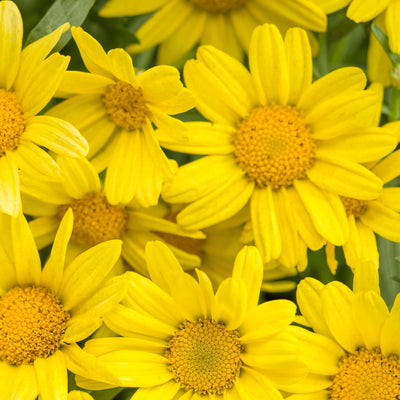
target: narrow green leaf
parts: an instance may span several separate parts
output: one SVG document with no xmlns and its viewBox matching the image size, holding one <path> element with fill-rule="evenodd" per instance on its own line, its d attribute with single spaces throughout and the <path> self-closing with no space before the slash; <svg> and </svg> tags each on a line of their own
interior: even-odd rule
<svg viewBox="0 0 400 400">
<path fill-rule="evenodd" d="M 399 280 L 400 276 L 400 263 L 397 259 L 400 255 L 400 243 L 395 243 L 381 237 L 377 236 L 378 247 L 380 258 L 380 262 L 379 273 L 381 294 L 390 309 L 397 294 L 400 292 L 400 284 Z"/>
<path fill-rule="evenodd" d="M 48 10 L 44 16 L 32 30 L 29 34 L 26 41 L 26 45 L 31 43 L 50 33 L 64 23 L 69 22 L 73 26 L 79 26 L 83 23 L 96 0 L 56 0 Z M 68 42 L 71 38 L 71 34 L 69 30 L 62 37 L 54 49 L 56 51 L 61 50 Z"/>
<path fill-rule="evenodd" d="M 375 24 L 371 24 L 371 29 L 373 33 L 377 39 L 384 49 L 391 61 L 393 65 L 393 66 L 397 66 L 400 62 L 400 56 L 392 52 L 391 51 L 389 47 L 388 38 L 387 36 L 379 26 Z"/>
<path fill-rule="evenodd" d="M 115 397 L 125 389 L 122 388 L 115 388 L 111 389 L 97 391 L 94 391 L 91 393 L 92 397 L 96 400 L 110 400 L 115 399 Z"/>
</svg>

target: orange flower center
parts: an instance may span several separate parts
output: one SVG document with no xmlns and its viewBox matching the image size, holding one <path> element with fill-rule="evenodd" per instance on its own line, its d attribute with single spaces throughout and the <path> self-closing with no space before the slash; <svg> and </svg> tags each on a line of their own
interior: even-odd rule
<svg viewBox="0 0 400 400">
<path fill-rule="evenodd" d="M 69 313 L 64 310 L 59 299 L 46 288 L 33 286 L 31 287 L 16 287 L 7 292 L 0 300 L 0 359 L 13 365 L 32 364 L 38 358 L 46 358 L 51 355 L 59 348 L 66 329 L 66 324 L 69 318 Z"/>
<path fill-rule="evenodd" d="M 363 348 L 352 354 L 348 354 L 340 361 L 338 374 L 334 377 L 332 386 L 330 388 L 330 400 L 396 400 L 400 398 L 400 363 L 396 356 L 392 355 L 387 357 L 382 354 L 379 349 L 369 350 Z"/>
<path fill-rule="evenodd" d="M 313 166 L 316 145 L 311 136 L 311 132 L 302 115 L 295 107 L 289 106 L 274 105 L 258 107 L 252 110 L 249 115 L 238 123 L 238 128 L 232 140 L 235 147 L 234 152 L 237 164 L 246 171 L 249 179 L 254 180 L 259 187 L 271 186 L 275 188 L 292 185 L 295 179 L 305 178 L 307 170 Z"/>
<path fill-rule="evenodd" d="M 364 214 L 367 210 L 368 206 L 366 201 L 340 196 L 340 198 L 345 208 L 347 216 L 354 215 L 355 217 L 359 217 Z"/>
<path fill-rule="evenodd" d="M 6 151 L 12 151 L 18 148 L 20 143 L 20 139 L 25 129 L 25 119 L 23 113 L 22 107 L 18 101 L 17 98 L 13 92 L 0 89 L 0 156 L 4 155 Z"/>
<path fill-rule="evenodd" d="M 74 199 L 71 203 L 61 206 L 59 213 L 60 220 L 69 207 L 73 210 L 74 224 L 72 238 L 79 243 L 92 246 L 105 241 L 115 239 L 119 239 L 125 231 L 127 226 L 128 216 L 126 209 L 121 206 L 111 205 L 102 193 L 90 193 L 80 199 Z"/>
<path fill-rule="evenodd" d="M 190 0 L 190 1 L 201 9 L 211 12 L 220 12 L 224 13 L 229 11 L 242 5 L 246 0 Z"/>
<path fill-rule="evenodd" d="M 226 329 L 224 324 L 208 320 L 202 320 L 195 322 L 184 322 L 170 340 L 165 355 L 170 363 L 169 367 L 175 379 L 184 390 L 192 390 L 199 394 L 222 395 L 225 390 L 231 388 L 240 371 L 242 363 L 240 358 L 243 348 L 237 331 Z"/>
<path fill-rule="evenodd" d="M 103 102 L 106 108 L 109 118 L 118 126 L 128 131 L 132 131 L 141 128 L 145 123 L 146 117 L 150 112 L 146 105 L 146 102 L 141 87 L 136 88 L 127 82 L 119 81 L 114 84 L 108 86 L 106 91 L 103 96 Z"/>
</svg>

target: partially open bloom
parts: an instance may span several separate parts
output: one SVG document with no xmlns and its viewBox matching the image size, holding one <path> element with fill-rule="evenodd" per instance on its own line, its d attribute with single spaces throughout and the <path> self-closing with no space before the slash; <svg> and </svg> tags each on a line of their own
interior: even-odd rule
<svg viewBox="0 0 400 400">
<path fill-rule="evenodd" d="M 191 122 L 187 124 L 190 131 L 187 143 L 172 142 L 160 129 L 161 144 L 171 150 L 208 155 L 179 168 L 172 181 L 165 184 L 163 196 L 167 202 L 191 203 L 177 215 L 177 222 L 189 229 L 201 229 L 226 219 L 235 214 L 250 201 L 251 227 L 256 245 L 262 254 L 265 263 L 277 258 L 284 266 L 306 265 L 306 248 L 317 250 L 327 241 L 342 246 L 348 238 L 348 226 L 345 211 L 339 195 L 364 200 L 374 199 L 382 192 L 382 181 L 360 163 L 378 159 L 395 148 L 397 141 L 394 136 L 373 125 L 377 101 L 375 93 L 363 90 L 366 82 L 365 74 L 358 68 L 344 68 L 331 72 L 312 84 L 312 63 L 309 43 L 305 31 L 297 28 L 289 29 L 284 40 L 275 26 L 266 24 L 257 28 L 253 33 L 249 55 L 250 73 L 237 60 L 210 46 L 199 47 L 197 59 L 186 62 L 184 73 L 186 84 L 196 96 L 198 110 L 211 122 Z"/>
<path fill-rule="evenodd" d="M 0 279 L 0 399 L 35 399 L 38 395 L 45 400 L 66 399 L 68 391 L 67 369 L 96 380 L 96 376 L 110 375 L 107 371 L 102 369 L 90 355 L 84 353 L 77 343 L 87 338 L 102 324 L 102 315 L 110 310 L 123 297 L 125 288 L 124 281 L 120 276 L 107 281 L 105 279 L 119 256 L 121 247 L 120 241 L 109 241 L 98 245 L 77 256 L 69 265 L 65 265 L 65 252 L 72 231 L 73 219 L 70 209 L 61 221 L 49 258 L 42 268 L 37 248 L 27 222 L 21 214 L 14 218 L 1 214 L 0 219 L 0 257 L 2 270 Z"/>
<path fill-rule="evenodd" d="M 105 179 L 105 191 L 111 204 L 127 203 L 133 199 L 144 207 L 156 204 L 164 181 L 172 176 L 174 168 L 160 148 L 153 124 L 164 129 L 177 140 L 184 140 L 186 132 L 182 122 L 170 116 L 186 111 L 194 106 L 194 101 L 188 90 L 183 87 L 178 70 L 171 66 L 157 66 L 136 75 L 131 58 L 123 49 L 113 49 L 106 54 L 99 42 L 80 28 L 71 29 L 85 65 L 90 72 L 67 71 L 59 89 L 58 96 L 70 97 L 48 111 L 47 115 L 62 117 L 74 124 L 88 140 L 90 147 L 88 156 L 94 164 L 99 172 L 107 168 Z"/>
<path fill-rule="evenodd" d="M 123 272 L 123 262 L 140 273 L 146 274 L 147 270 L 144 257 L 145 244 L 150 240 L 162 240 L 174 237 L 176 241 L 197 243 L 206 236 L 199 231 L 184 229 L 165 217 L 166 211 L 161 205 L 146 209 L 134 203 L 123 203 L 111 204 L 107 195 L 104 191 L 98 174 L 95 169 L 87 159 L 74 159 L 67 157 L 58 157 L 57 162 L 60 167 L 62 181 L 49 183 L 36 181 L 28 184 L 22 197 L 23 205 L 26 213 L 37 218 L 31 221 L 30 226 L 40 249 L 52 243 L 60 221 L 67 210 L 71 208 L 74 215 L 74 224 L 72 236 L 68 249 L 68 258 L 104 241 L 118 239 L 122 241 L 122 249 L 121 258 L 116 266 L 115 272 Z M 200 265 L 200 259 L 198 254 L 190 254 L 172 245 L 172 249 L 186 268 L 193 268 Z"/>
<path fill-rule="evenodd" d="M 18 8 L 12 1 L 0 1 L 0 183 L 0 211 L 15 216 L 20 212 L 20 175 L 28 176 L 32 179 L 38 179 L 55 181 L 60 179 L 58 166 L 42 146 L 57 153 L 75 157 L 82 157 L 88 153 L 88 145 L 86 141 L 72 125 L 64 120 L 47 116 L 37 115 L 53 97 L 62 79 L 70 59 L 57 53 L 49 54 L 69 25 L 65 24 L 46 36 L 32 43 L 22 50 L 23 24 Z"/>
<path fill-rule="evenodd" d="M 197 270 L 198 281 L 183 271 L 176 259 L 167 247 L 159 242 L 152 242 L 147 245 L 146 253 L 150 280 L 136 273 L 128 273 L 128 287 L 127 294 L 122 303 L 105 316 L 107 326 L 123 337 L 100 338 L 88 341 L 83 349 L 97 358 L 99 363 L 107 367 L 118 379 L 105 381 L 104 387 L 87 379 L 77 377 L 77 385 L 87 388 L 100 389 L 114 386 L 139 387 L 132 399 L 163 400 L 179 399 L 186 400 L 212 399 L 261 400 L 266 398 L 283 399 L 277 388 L 281 385 L 296 381 L 307 373 L 297 355 L 297 342 L 288 331 L 288 326 L 295 316 L 296 305 L 288 300 L 274 300 L 257 305 L 262 278 L 262 261 L 255 247 L 244 248 L 237 256 L 231 277 L 222 282 L 215 294 L 207 275 Z"/>
<path fill-rule="evenodd" d="M 362 278 L 364 287 L 350 289 L 341 282 L 335 281 L 325 285 L 312 278 L 307 278 L 298 285 L 297 299 L 301 312 L 316 333 L 300 328 L 292 328 L 301 344 L 301 353 L 310 369 L 310 374 L 293 385 L 287 386 L 285 391 L 299 393 L 288 397 L 287 400 L 306 400 L 310 399 L 321 400 L 394 400 L 400 397 L 400 350 L 398 336 L 400 329 L 400 296 L 398 295 L 390 312 L 380 294 L 378 286 L 369 278 L 378 276 L 376 266 L 372 265 L 372 272 Z M 368 269 L 365 265 L 361 272 L 364 274 Z"/>
<path fill-rule="evenodd" d="M 276 24 L 283 34 L 290 27 L 298 26 L 311 31 L 321 32 L 326 30 L 327 20 L 325 12 L 326 4 L 311 0 L 297 0 L 289 1 L 265 0 L 153 0 L 130 2 L 123 0 L 110 0 L 100 12 L 100 16 L 113 17 L 143 14 L 149 12 L 156 11 L 135 33 L 140 42 L 128 46 L 128 52 L 138 53 L 160 44 L 158 52 L 158 63 L 171 63 L 181 58 L 197 44 L 212 45 L 239 59 L 243 58 L 244 52 L 248 51 L 251 34 L 256 26 L 267 22 Z"/>
</svg>

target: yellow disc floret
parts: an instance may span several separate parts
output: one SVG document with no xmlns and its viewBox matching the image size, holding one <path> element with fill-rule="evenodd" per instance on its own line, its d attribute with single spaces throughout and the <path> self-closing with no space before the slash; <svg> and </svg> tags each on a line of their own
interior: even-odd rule
<svg viewBox="0 0 400 400">
<path fill-rule="evenodd" d="M 170 340 L 165 355 L 170 363 L 170 369 L 175 379 L 184 390 L 192 390 L 199 394 L 221 395 L 227 389 L 231 388 L 240 371 L 242 363 L 240 356 L 243 350 L 237 330 L 227 330 L 224 324 L 208 320 L 201 320 L 194 322 L 188 321 L 182 324 Z"/>
<path fill-rule="evenodd" d="M 311 136 L 311 132 L 302 115 L 297 109 L 291 106 L 274 105 L 258 107 L 252 110 L 249 115 L 238 123 L 237 131 L 232 140 L 235 148 L 234 152 L 237 164 L 246 171 L 249 179 L 254 180 L 259 187 L 271 186 L 275 188 L 292 185 L 294 180 L 304 178 L 307 170 L 313 166 L 316 145 Z"/>
<path fill-rule="evenodd" d="M 23 113 L 22 107 L 18 101 L 17 98 L 13 92 L 0 89 L 0 156 L 4 155 L 6 151 L 12 151 L 19 147 L 20 138 L 24 131 L 25 127 L 25 119 Z"/>
<path fill-rule="evenodd" d="M 334 377 L 332 386 L 330 388 L 330 399 L 335 400 L 396 400 L 400 398 L 400 363 L 396 356 L 392 355 L 387 357 L 382 354 L 379 349 L 369 350 L 363 348 L 352 354 L 348 354 L 340 361 L 338 374 Z"/>
<path fill-rule="evenodd" d="M 345 208 L 347 216 L 354 215 L 355 217 L 359 217 L 364 214 L 367 210 L 368 206 L 366 201 L 340 196 L 342 202 Z"/>
<path fill-rule="evenodd" d="M 190 1 L 201 9 L 211 12 L 223 12 L 221 13 L 227 12 L 242 5 L 245 1 L 246 0 L 190 0 Z"/>
<path fill-rule="evenodd" d="M 128 215 L 125 207 L 112 205 L 110 204 L 102 193 L 90 193 L 80 199 L 74 199 L 71 203 L 61 206 L 59 213 L 60 219 L 70 207 L 73 210 L 74 224 L 72 238 L 79 243 L 92 246 L 107 240 L 118 239 L 122 236 L 126 229 L 128 219 Z"/>
<path fill-rule="evenodd" d="M 8 291 L 0 300 L 0 359 L 13 365 L 32 364 L 38 358 L 46 358 L 51 355 L 59 348 L 66 329 L 66 324 L 69 318 L 69 313 L 64 310 L 58 298 L 47 289 L 42 287 L 16 287 Z"/>
<path fill-rule="evenodd" d="M 109 118 L 118 126 L 128 131 L 132 131 L 141 128 L 145 123 L 146 117 L 150 112 L 146 104 L 142 89 L 139 87 L 135 88 L 129 83 L 123 81 L 119 81 L 114 84 L 108 86 L 102 100 L 106 108 Z"/>
</svg>

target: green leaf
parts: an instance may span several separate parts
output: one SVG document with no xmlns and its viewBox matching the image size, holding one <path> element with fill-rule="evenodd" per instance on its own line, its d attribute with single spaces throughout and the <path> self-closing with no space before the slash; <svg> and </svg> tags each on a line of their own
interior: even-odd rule
<svg viewBox="0 0 400 400">
<path fill-rule="evenodd" d="M 94 391 L 91 393 L 92 397 L 96 400 L 111 400 L 113 399 L 120 393 L 125 389 L 122 388 L 115 388 L 111 389 L 97 391 Z"/>
<path fill-rule="evenodd" d="M 50 33 L 67 21 L 73 26 L 79 26 L 83 23 L 96 0 L 56 0 L 48 10 L 44 16 L 32 30 L 29 34 L 26 41 L 26 45 L 31 43 Z M 71 34 L 68 30 L 61 38 L 57 45 L 55 46 L 54 51 L 60 51 L 68 42 L 71 38 Z"/>
<path fill-rule="evenodd" d="M 380 260 L 379 274 L 381 294 L 390 309 L 397 294 L 400 292 L 400 284 L 399 280 L 400 276 L 400 263 L 397 259 L 400 255 L 400 243 L 395 243 L 381 237 L 377 236 L 378 250 L 379 250 Z"/>
<path fill-rule="evenodd" d="M 391 51 L 389 47 L 388 38 L 387 36 L 379 26 L 375 24 L 371 24 L 371 29 L 373 33 L 384 49 L 391 61 L 393 65 L 393 66 L 397 66 L 400 62 L 400 56 L 392 52 Z"/>
</svg>

